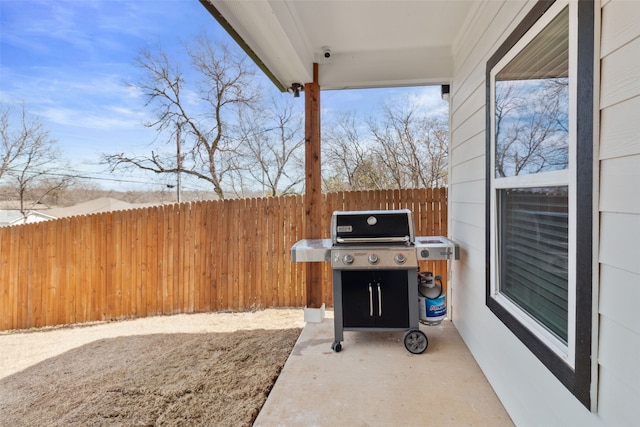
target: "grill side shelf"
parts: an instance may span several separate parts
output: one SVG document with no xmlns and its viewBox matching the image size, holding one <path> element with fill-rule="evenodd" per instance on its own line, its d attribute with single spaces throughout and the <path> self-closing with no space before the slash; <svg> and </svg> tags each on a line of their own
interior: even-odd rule
<svg viewBox="0 0 640 427">
<path fill-rule="evenodd" d="M 331 245 L 332 247 L 331 239 L 304 239 L 295 243 L 291 248 L 291 258 L 292 262 L 325 262 L 331 260 Z"/>
<path fill-rule="evenodd" d="M 418 236 L 415 244 L 418 260 L 458 260 L 460 256 L 459 253 L 459 245 L 453 241 L 443 236 Z"/>
</svg>

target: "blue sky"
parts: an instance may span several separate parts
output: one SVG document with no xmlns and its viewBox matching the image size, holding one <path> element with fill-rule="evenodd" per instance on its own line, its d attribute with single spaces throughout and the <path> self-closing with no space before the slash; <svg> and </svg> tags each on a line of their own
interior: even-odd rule
<svg viewBox="0 0 640 427">
<path fill-rule="evenodd" d="M 98 174 L 105 167 L 97 165 L 101 153 L 128 152 L 148 153 L 156 135 L 155 131 L 142 126 L 151 113 L 143 108 L 144 99 L 126 83 L 134 81 L 139 74 L 133 60 L 142 48 L 161 48 L 171 56 L 182 51 L 182 43 L 205 31 L 211 39 L 225 41 L 235 46 L 233 41 L 197 0 L 0 0 L 0 98 L 4 104 L 19 106 L 24 103 L 28 112 L 40 119 L 63 151 L 64 157 L 73 163 L 73 171 L 103 179 L 93 181 L 104 187 L 126 189 L 163 187 L 166 179 L 141 175 L 132 176 Z M 383 98 L 411 94 L 419 98 L 427 108 L 443 108 L 438 88 L 335 91 L 322 92 L 323 111 L 340 109 L 368 113 L 372 105 L 381 105 Z M 146 184 L 112 181 L 108 179 L 142 182 Z"/>
</svg>

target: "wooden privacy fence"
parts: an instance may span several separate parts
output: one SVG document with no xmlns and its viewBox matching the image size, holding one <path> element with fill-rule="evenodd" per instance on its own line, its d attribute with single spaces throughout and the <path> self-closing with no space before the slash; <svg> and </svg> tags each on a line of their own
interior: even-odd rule
<svg viewBox="0 0 640 427">
<path fill-rule="evenodd" d="M 303 196 L 277 197 L 194 202 L 73 217 L 17 226 L 0 228 L 0 330 L 17 329 L 165 314 L 254 309 L 270 307 L 301 307 L 305 305 L 305 263 L 291 263 L 290 247 L 304 236 Z M 407 208 L 414 212 L 417 235 L 447 235 L 447 189 L 435 189 L 344 192 L 323 194 L 323 216 L 324 237 L 330 237 L 330 217 L 334 210 L 390 209 Z M 323 267 L 323 302 L 332 306 L 331 274 L 329 265 Z M 444 275 L 446 267 L 440 262 L 421 266 Z"/>
</svg>

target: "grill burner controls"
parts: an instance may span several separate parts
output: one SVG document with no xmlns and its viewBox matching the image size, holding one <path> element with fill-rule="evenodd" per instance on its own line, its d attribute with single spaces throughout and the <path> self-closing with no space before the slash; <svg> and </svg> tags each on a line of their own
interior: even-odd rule
<svg viewBox="0 0 640 427">
<path fill-rule="evenodd" d="M 418 262 L 415 247 L 396 247 L 392 246 L 382 247 L 359 247 L 346 246 L 342 247 L 332 247 L 331 265 L 333 269 L 340 270 L 392 269 L 397 269 L 418 268 Z"/>
</svg>

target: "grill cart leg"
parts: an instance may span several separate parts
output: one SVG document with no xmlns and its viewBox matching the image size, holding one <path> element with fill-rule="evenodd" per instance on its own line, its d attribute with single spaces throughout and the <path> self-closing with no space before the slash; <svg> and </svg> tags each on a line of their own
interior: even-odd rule
<svg viewBox="0 0 640 427">
<path fill-rule="evenodd" d="M 344 338 L 343 333 L 343 328 L 342 283 L 341 273 L 335 269 L 332 272 L 333 295 L 334 301 L 334 341 L 330 347 L 336 352 L 340 352 L 342 348 L 341 342 Z"/>
<path fill-rule="evenodd" d="M 428 345 L 428 339 L 426 335 L 422 331 L 418 330 L 409 330 L 404 337 L 404 344 L 406 349 L 413 354 L 419 354 L 423 353 L 426 349 Z"/>
</svg>

